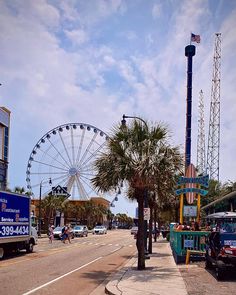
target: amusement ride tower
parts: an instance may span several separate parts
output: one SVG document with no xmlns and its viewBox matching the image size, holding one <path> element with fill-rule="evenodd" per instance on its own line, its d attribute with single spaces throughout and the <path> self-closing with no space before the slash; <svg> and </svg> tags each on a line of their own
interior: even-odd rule
<svg viewBox="0 0 236 295">
<path fill-rule="evenodd" d="M 205 142 L 205 129 L 204 110 L 204 100 L 203 91 L 201 90 L 199 94 L 199 102 L 198 109 L 199 107 L 198 128 L 197 147 L 197 168 L 198 174 L 204 174 L 206 169 L 206 161 Z"/>
<path fill-rule="evenodd" d="M 185 171 L 186 171 L 191 162 L 191 128 L 192 108 L 192 61 L 193 57 L 195 54 L 195 46 L 193 45 L 189 45 L 185 47 L 185 55 L 187 58 L 187 101 L 186 122 L 186 126 L 185 147 Z"/>
<path fill-rule="evenodd" d="M 211 180 L 212 179 L 219 181 L 219 160 L 220 138 L 220 80 L 221 74 L 220 70 L 221 66 L 221 33 L 215 33 L 215 44 L 213 62 L 213 71 L 212 82 L 211 95 L 210 112 L 209 129 L 208 140 L 207 163 L 207 171 Z"/>
</svg>

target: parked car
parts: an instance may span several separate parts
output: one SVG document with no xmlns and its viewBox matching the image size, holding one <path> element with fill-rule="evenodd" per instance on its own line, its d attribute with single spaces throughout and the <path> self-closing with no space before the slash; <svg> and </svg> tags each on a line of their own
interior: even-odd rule
<svg viewBox="0 0 236 295">
<path fill-rule="evenodd" d="M 137 226 L 133 226 L 131 229 L 131 235 L 137 235 L 138 229 L 138 227 Z"/>
<path fill-rule="evenodd" d="M 53 235 L 55 239 L 61 239 L 62 232 L 62 228 L 64 227 L 58 227 L 60 226 L 56 227 L 53 231 Z"/>
<path fill-rule="evenodd" d="M 107 234 L 107 228 L 105 226 L 99 225 L 100 226 L 95 226 L 92 232 L 94 233 L 92 234 Z"/>
<path fill-rule="evenodd" d="M 235 212 L 219 212 L 214 214 L 208 215 L 207 218 L 212 218 L 218 221 L 218 225 L 215 230 L 211 232 L 206 242 L 206 254 L 205 259 L 206 257 L 205 264 L 206 268 L 215 268 L 216 276 L 219 281 L 224 278 L 226 271 L 235 271 L 236 269 L 236 223 L 232 222 L 232 218 L 236 220 L 236 216 Z"/>
<path fill-rule="evenodd" d="M 87 226 L 81 225 L 77 225 L 72 229 L 74 230 L 72 230 L 75 237 L 82 237 L 86 236 L 87 238 L 88 234 L 88 230 Z"/>
</svg>

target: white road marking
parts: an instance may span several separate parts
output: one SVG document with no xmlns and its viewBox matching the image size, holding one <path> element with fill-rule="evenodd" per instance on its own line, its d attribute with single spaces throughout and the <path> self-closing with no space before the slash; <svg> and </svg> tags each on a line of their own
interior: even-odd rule
<svg viewBox="0 0 236 295">
<path fill-rule="evenodd" d="M 112 246 L 112 244 L 108 244 L 108 246 Z"/>
<path fill-rule="evenodd" d="M 117 248 L 114 250 L 109 253 L 113 253 L 121 249 L 123 247 L 118 247 L 120 248 Z"/>
<path fill-rule="evenodd" d="M 33 293 L 53 283 L 73 273 L 93 263 L 97 261 L 103 257 L 99 257 L 95 259 L 94 260 L 89 262 L 89 263 L 83 265 L 78 268 L 71 271 L 59 277 L 44 284 L 28 292 L 21 294 L 24 295 L 28 295 Z"/>
</svg>

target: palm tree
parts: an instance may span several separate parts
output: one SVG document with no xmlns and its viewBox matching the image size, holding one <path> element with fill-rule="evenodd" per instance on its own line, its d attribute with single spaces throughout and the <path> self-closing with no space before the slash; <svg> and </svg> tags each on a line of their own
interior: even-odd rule
<svg viewBox="0 0 236 295">
<path fill-rule="evenodd" d="M 138 201 L 138 227 L 139 229 L 137 238 L 138 256 L 138 270 L 145 269 L 145 255 L 144 248 L 145 244 L 144 237 L 144 218 L 143 214 L 144 204 L 144 196 L 155 189 L 155 183 L 162 172 L 160 168 L 164 158 L 166 157 L 167 137 L 168 131 L 164 125 L 159 124 L 153 127 L 149 127 L 145 121 L 145 125 L 134 119 L 128 127 L 122 129 L 118 126 L 114 127 L 113 134 L 108 142 L 107 151 L 98 158 L 95 163 L 96 175 L 92 180 L 93 185 L 101 192 L 106 192 L 117 189 L 121 181 L 125 181 L 129 188 L 129 197 Z M 174 167 L 179 170 L 181 166 L 181 158 L 177 147 L 171 151 L 176 154 L 176 162 Z"/>
<path fill-rule="evenodd" d="M 108 221 L 109 229 L 112 229 L 112 225 L 114 218 L 115 215 L 112 213 L 110 209 L 107 209 L 107 219 Z"/>
<path fill-rule="evenodd" d="M 43 219 L 45 220 L 44 229 L 47 229 L 52 219 L 53 220 L 54 220 L 56 215 L 56 211 L 59 211 L 60 213 L 65 212 L 67 212 L 68 203 L 66 198 L 63 195 L 59 196 L 61 195 L 54 196 L 56 195 L 48 195 L 42 200 L 41 204 Z"/>
<path fill-rule="evenodd" d="M 87 220 L 87 224 L 89 228 L 93 227 L 94 225 L 94 217 L 95 209 L 95 205 L 91 200 L 87 202 L 84 205 L 84 216 Z"/>
<path fill-rule="evenodd" d="M 148 201 L 150 210 L 149 233 L 149 242 L 148 249 L 149 253 L 152 253 L 152 231 L 153 219 L 154 221 L 155 229 L 155 233 L 156 233 L 157 211 L 162 209 L 167 206 L 170 210 L 176 203 L 172 201 L 175 200 L 175 194 L 174 190 L 176 185 L 176 180 L 177 178 L 176 171 L 179 171 L 182 166 L 181 163 L 181 157 L 178 148 L 166 144 L 162 145 L 158 151 L 157 157 L 159 162 L 159 173 L 155 183 L 153 191 L 149 193 Z M 156 240 L 156 235 L 155 236 L 155 242 Z"/>
<path fill-rule="evenodd" d="M 79 219 L 80 221 L 81 222 L 83 215 L 85 211 L 85 210 L 84 206 L 80 205 L 76 205 L 71 209 L 72 215 L 75 217 L 76 225 L 78 222 Z"/>
<path fill-rule="evenodd" d="M 25 193 L 25 188 L 23 187 L 17 186 L 14 188 L 14 192 L 17 193 L 21 194 Z"/>
</svg>

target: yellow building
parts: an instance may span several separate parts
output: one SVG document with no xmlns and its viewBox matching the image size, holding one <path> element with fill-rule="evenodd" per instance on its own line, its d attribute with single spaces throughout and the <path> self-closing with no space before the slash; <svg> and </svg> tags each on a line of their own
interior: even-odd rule
<svg viewBox="0 0 236 295">
<path fill-rule="evenodd" d="M 8 159 L 9 153 L 9 140 L 10 120 L 10 112 L 7 108 L 3 107 L 0 107 L 0 189 L 2 190 L 6 190 L 7 184 L 8 165 L 9 161 Z"/>
</svg>

